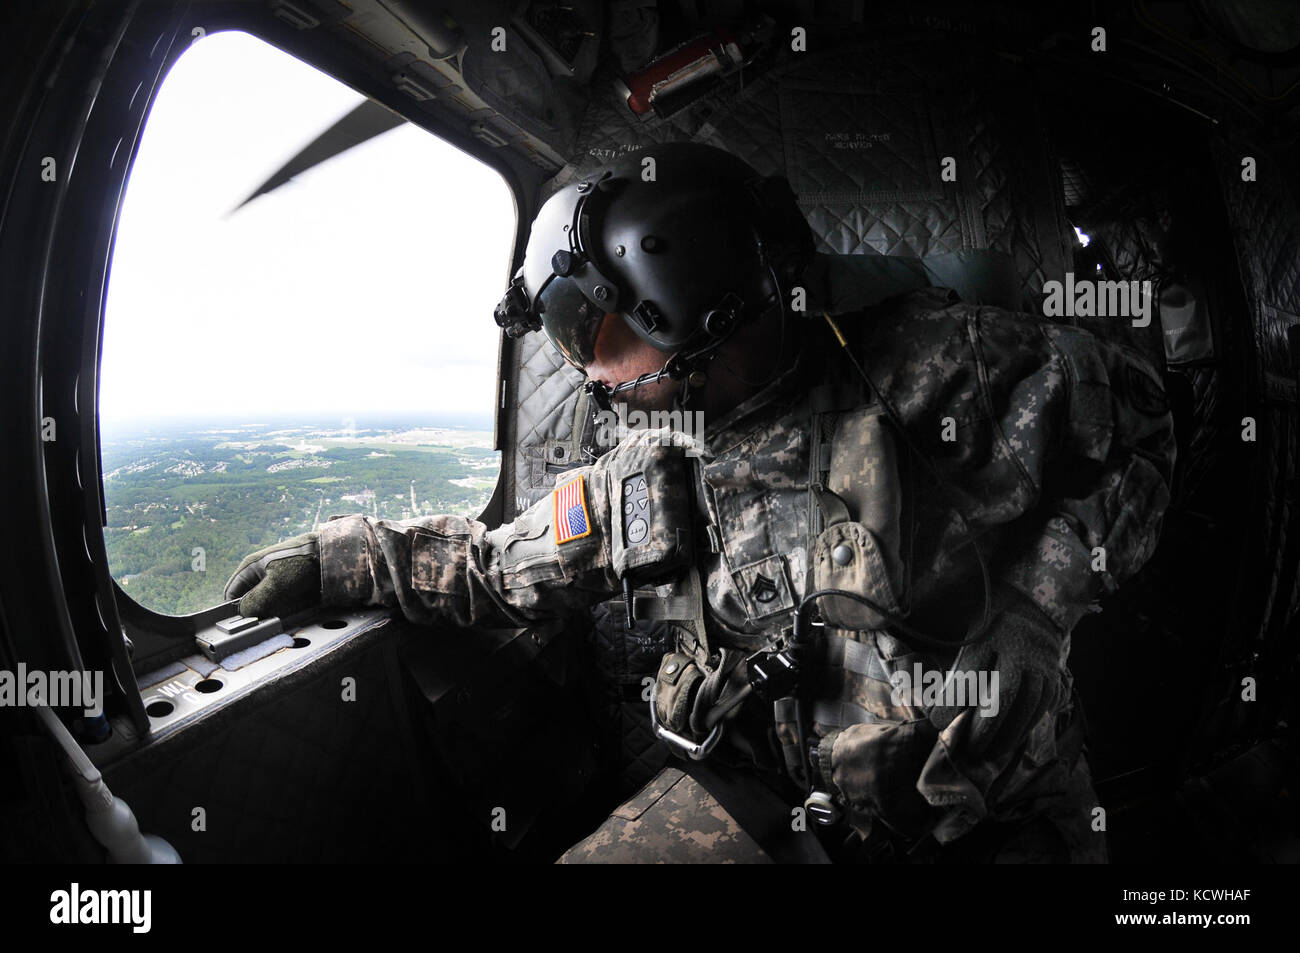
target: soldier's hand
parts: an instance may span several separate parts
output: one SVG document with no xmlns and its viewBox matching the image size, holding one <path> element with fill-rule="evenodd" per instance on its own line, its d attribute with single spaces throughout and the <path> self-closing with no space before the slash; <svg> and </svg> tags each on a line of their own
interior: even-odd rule
<svg viewBox="0 0 1300 953">
<path fill-rule="evenodd" d="M 998 765 L 1015 752 L 1028 734 L 1047 713 L 1061 709 L 1067 700 L 1060 664 L 1063 635 L 1032 601 L 1008 587 L 995 589 L 993 614 L 988 638 L 963 649 L 953 668 L 963 671 L 997 673 L 995 707 L 980 710 L 979 716 L 971 720 L 968 734 L 963 741 L 961 757 L 973 761 L 978 758 Z M 939 705 L 931 717 L 943 709 Z"/>
<path fill-rule="evenodd" d="M 322 597 L 318 537 L 316 533 L 308 533 L 257 551 L 244 558 L 227 583 L 225 589 L 225 599 L 240 598 L 239 613 L 251 617 L 287 616 L 320 604 Z"/>
</svg>

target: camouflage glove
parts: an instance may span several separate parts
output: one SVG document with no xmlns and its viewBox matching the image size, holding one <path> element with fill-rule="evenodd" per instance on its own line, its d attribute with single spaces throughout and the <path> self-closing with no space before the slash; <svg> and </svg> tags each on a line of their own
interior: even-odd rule
<svg viewBox="0 0 1300 953">
<path fill-rule="evenodd" d="M 1061 661 L 1064 635 L 1035 603 L 1010 586 L 996 586 L 994 592 L 988 638 L 963 648 L 952 667 L 959 672 L 986 672 L 997 677 L 996 690 L 991 693 L 993 704 L 978 710 L 963 738 L 959 756 L 964 763 L 1004 767 L 1040 719 L 1063 706 L 1069 695 L 1063 680 Z M 930 721 L 942 730 L 969 708 L 939 706 L 929 708 Z"/>
<path fill-rule="evenodd" d="M 975 684 L 966 683 L 978 696 L 981 682 L 989 690 L 987 698 L 968 697 L 964 706 L 904 697 L 900 702 L 915 712 L 914 720 L 856 725 L 826 733 L 817 745 L 817 780 L 859 814 L 880 819 L 892 829 L 914 838 L 931 831 L 942 844 L 960 836 L 997 809 L 1001 796 L 1015 793 L 1016 769 L 1029 745 L 1035 758 L 1050 755 L 1043 746 L 1052 742 L 1055 714 L 1068 702 L 1069 687 L 1060 665 L 1065 636 L 1033 602 L 1007 585 L 994 589 L 987 639 L 962 648 L 950 667 L 957 673 L 976 673 Z"/>
<path fill-rule="evenodd" d="M 321 604 L 322 596 L 318 537 L 316 533 L 308 533 L 259 550 L 245 557 L 226 584 L 225 599 L 240 598 L 239 611 L 241 615 L 260 618 L 274 616 L 283 617 Z"/>
<path fill-rule="evenodd" d="M 1070 677 L 1061 664 L 1067 637 L 1034 602 L 1008 585 L 996 588 L 988 638 L 963 649 L 952 667 L 959 672 L 988 672 L 992 705 L 932 706 L 926 712 L 930 723 L 940 734 L 918 780 L 916 788 L 931 805 L 946 811 L 933 833 L 941 843 L 959 836 L 990 814 L 997 816 L 1003 804 L 1013 802 L 1034 776 L 1026 765 L 1048 765 L 1056 759 L 1056 729 L 1059 715 L 1070 703 Z"/>
</svg>

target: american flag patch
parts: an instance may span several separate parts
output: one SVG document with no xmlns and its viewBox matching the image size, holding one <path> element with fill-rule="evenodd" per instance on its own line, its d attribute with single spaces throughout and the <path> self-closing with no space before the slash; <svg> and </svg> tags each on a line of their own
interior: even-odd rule
<svg viewBox="0 0 1300 953">
<path fill-rule="evenodd" d="M 587 536 L 592 531 L 586 505 L 584 481 L 582 477 L 578 477 L 553 491 L 555 537 L 557 545 Z"/>
</svg>

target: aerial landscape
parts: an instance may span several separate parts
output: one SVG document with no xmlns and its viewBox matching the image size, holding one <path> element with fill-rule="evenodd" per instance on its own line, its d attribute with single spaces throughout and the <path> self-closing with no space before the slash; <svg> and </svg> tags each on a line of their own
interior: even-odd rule
<svg viewBox="0 0 1300 953">
<path fill-rule="evenodd" d="M 483 511 L 495 487 L 500 463 L 489 424 L 480 421 L 372 420 L 335 419 L 328 421 L 172 421 L 105 426 L 101 452 L 106 515 L 104 535 L 112 575 L 125 592 L 146 608 L 169 615 L 187 615 L 221 602 L 223 586 L 243 556 L 262 547 L 310 531 L 333 516 L 360 513 L 393 521 L 444 513 L 476 517 Z"/>
</svg>

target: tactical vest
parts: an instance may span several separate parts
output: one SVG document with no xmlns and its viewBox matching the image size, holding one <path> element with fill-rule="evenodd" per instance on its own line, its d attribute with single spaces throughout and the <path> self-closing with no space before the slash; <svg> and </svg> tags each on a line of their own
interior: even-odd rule
<svg viewBox="0 0 1300 953">
<path fill-rule="evenodd" d="M 705 548 L 698 555 L 695 572 L 666 599 L 645 606 L 676 628 L 676 651 L 664 656 L 656 682 L 651 717 L 681 741 L 681 754 L 702 758 L 723 738 L 722 752 L 783 772 L 802 790 L 825 786 L 809 756 L 822 737 L 857 725 L 877 726 L 874 762 L 861 765 L 873 803 L 857 806 L 850 823 L 861 833 L 884 818 L 908 842 L 933 832 L 936 802 L 951 788 L 954 800 L 938 836 L 958 837 L 978 820 L 960 806 L 970 784 L 941 765 L 921 791 L 917 789 L 944 723 L 895 689 L 897 673 L 949 672 L 958 651 L 919 648 L 889 634 L 885 617 L 871 608 L 845 598 L 822 597 L 817 604 L 817 635 L 803 661 L 803 718 L 793 695 L 777 699 L 761 716 L 744 696 L 746 658 L 790 638 L 793 611 L 810 591 L 834 589 L 860 594 L 894 617 L 911 615 L 913 550 L 918 538 L 918 497 L 939 495 L 883 407 L 872 401 L 850 368 L 834 367 L 838 352 L 813 349 L 825 378 L 840 385 L 795 388 L 748 414 L 744 405 L 710 433 L 710 457 L 697 463 L 697 492 Z M 1065 743 L 1054 712 L 1033 727 L 1026 748 L 1027 766 L 1008 775 L 1004 793 L 1027 798 L 1059 781 L 1038 767 L 1057 758 Z M 951 546 L 953 526 L 927 527 L 926 548 L 940 540 Z M 951 605 L 953 620 L 967 620 L 979 607 L 977 598 L 972 605 Z M 925 522 L 934 523 L 944 506 L 927 498 Z M 1070 739 L 1072 766 L 1082 739 L 1081 724 Z M 963 632 L 942 634 L 958 640 Z"/>
<path fill-rule="evenodd" d="M 822 368 L 840 387 L 825 384 L 800 390 L 749 413 L 744 405 L 710 432 L 711 457 L 696 467 L 702 549 L 697 558 L 698 599 L 691 576 L 668 597 L 638 601 L 638 612 L 674 623 L 678 648 L 663 659 L 656 685 L 656 715 L 667 729 L 699 740 L 709 736 L 703 718 L 743 686 L 743 659 L 790 637 L 793 611 L 803 596 L 814 589 L 835 588 L 861 593 L 895 614 L 905 614 L 907 590 L 905 550 L 912 533 L 905 484 L 910 474 L 882 408 L 870 402 L 851 369 Z M 822 620 L 809 676 L 816 680 L 810 714 L 815 734 L 860 723 L 914 721 L 925 714 L 891 701 L 893 670 L 937 663 L 880 630 L 884 622 L 868 609 L 844 599 L 828 598 L 817 607 Z M 769 731 L 787 774 L 802 787 L 806 783 L 792 697 L 774 703 Z M 751 738 L 741 745 L 760 764 L 766 752 Z"/>
</svg>

